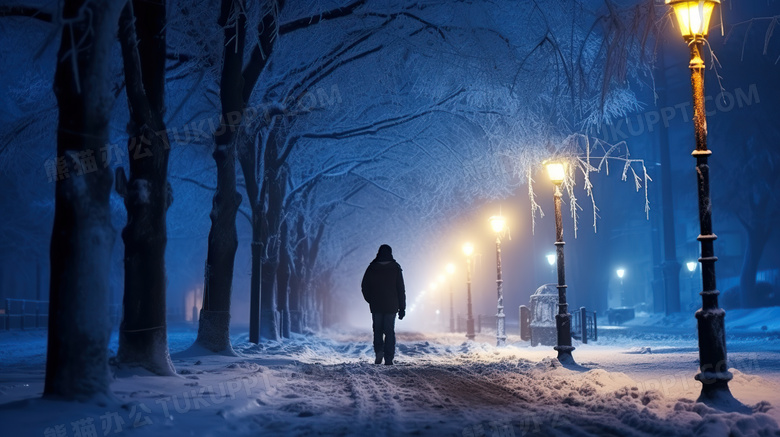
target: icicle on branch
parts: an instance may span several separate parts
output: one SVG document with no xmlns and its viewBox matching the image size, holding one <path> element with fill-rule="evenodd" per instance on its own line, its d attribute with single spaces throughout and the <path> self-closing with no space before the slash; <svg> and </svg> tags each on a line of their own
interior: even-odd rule
<svg viewBox="0 0 780 437">
<path fill-rule="evenodd" d="M 573 134 L 562 141 L 560 145 L 553 154 L 554 158 L 566 163 L 566 170 L 562 188 L 568 195 L 570 206 L 570 211 L 574 224 L 574 233 L 576 238 L 579 226 L 579 220 L 578 211 L 583 211 L 574 192 L 578 174 L 582 175 L 585 194 L 590 199 L 592 212 L 594 232 L 597 232 L 597 225 L 599 217 L 599 209 L 594 196 L 594 186 L 591 179 L 591 173 L 600 173 L 603 169 L 608 176 L 610 162 L 618 163 L 622 166 L 621 181 L 627 181 L 630 174 L 637 192 L 643 189 L 645 200 L 645 212 L 648 219 L 650 208 L 648 187 L 651 180 L 643 159 L 630 158 L 630 152 L 625 142 L 611 144 L 595 138 L 593 144 L 584 134 Z M 540 207 L 536 202 L 533 187 L 534 181 L 531 177 L 535 166 L 528 166 L 525 174 L 528 185 L 529 199 L 531 203 L 532 225 L 532 232 L 535 225 L 536 212 L 539 211 L 540 217 L 544 216 Z"/>
</svg>

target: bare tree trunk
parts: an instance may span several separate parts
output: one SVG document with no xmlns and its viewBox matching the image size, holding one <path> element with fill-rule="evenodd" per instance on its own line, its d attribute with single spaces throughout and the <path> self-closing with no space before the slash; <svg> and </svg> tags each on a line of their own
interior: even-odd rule
<svg viewBox="0 0 780 437">
<path fill-rule="evenodd" d="M 221 13 L 218 23 L 224 28 L 224 51 L 221 82 L 222 119 L 220 129 L 215 135 L 216 148 L 213 155 L 217 168 L 217 187 L 210 216 L 212 223 L 208 239 L 208 251 L 205 271 L 203 300 L 196 343 L 212 352 L 234 354 L 229 337 L 230 308 L 235 256 L 238 244 L 235 220 L 242 196 L 236 191 L 236 159 L 235 134 L 242 121 L 243 101 L 242 95 L 243 89 L 242 69 L 245 35 L 245 20 L 243 0 L 222 0 Z"/>
<path fill-rule="evenodd" d="M 279 261 L 279 232 L 282 219 L 284 198 L 287 179 L 286 171 L 282 168 L 278 158 L 280 142 L 284 141 L 283 127 L 284 122 L 280 120 L 271 131 L 265 147 L 264 162 L 263 187 L 261 191 L 260 202 L 264 207 L 263 216 L 260 220 L 260 241 L 262 245 L 262 252 L 260 290 L 261 294 L 260 337 L 271 340 L 279 340 L 280 331 L 277 310 L 276 287 L 276 273 Z"/>
<path fill-rule="evenodd" d="M 303 292 L 302 288 L 304 284 L 305 265 L 303 260 L 305 249 L 306 238 L 304 236 L 304 217 L 301 215 L 296 218 L 296 237 L 299 241 L 294 248 L 294 258 L 289 261 L 290 269 L 289 290 L 289 299 L 291 332 L 299 333 L 303 333 L 303 321 L 302 306 Z"/>
<path fill-rule="evenodd" d="M 127 212 L 127 223 L 122 233 L 125 249 L 124 263 L 125 269 L 124 281 L 123 314 L 119 335 L 118 362 L 132 366 L 139 366 L 159 375 L 175 375 L 175 370 L 169 355 L 167 343 L 165 250 L 167 242 L 166 215 L 172 200 L 171 188 L 167 180 L 169 145 L 163 120 L 164 109 L 166 8 L 162 0 L 134 1 L 126 3 L 121 16 L 120 33 L 130 116 L 128 124 L 129 180 L 125 179 L 124 171 L 120 168 L 117 172 L 117 188 L 124 201 Z"/>
<path fill-rule="evenodd" d="M 257 179 L 256 171 L 258 154 L 254 141 L 242 131 L 238 136 L 237 147 L 238 159 L 244 176 L 246 193 L 251 210 L 251 227 L 252 231 L 251 248 L 250 293 L 249 341 L 257 344 L 260 340 L 260 272 L 262 252 L 261 230 L 262 206 L 260 202 L 260 189 Z"/>
<path fill-rule="evenodd" d="M 277 312 L 275 285 L 276 262 L 272 262 L 264 255 L 260 268 L 261 272 L 261 302 L 260 335 L 262 339 L 278 341 L 280 339 L 279 322 Z"/>
<path fill-rule="evenodd" d="M 252 205 L 252 231 L 251 254 L 250 289 L 250 314 L 249 341 L 253 343 L 259 343 L 261 337 L 260 330 L 261 287 L 260 286 L 262 250 L 263 246 L 261 240 L 261 222 L 262 212 L 260 212 L 260 206 L 257 202 Z M 247 180 L 247 190 L 249 191 L 250 182 Z"/>
<path fill-rule="evenodd" d="M 112 226 L 109 199 L 113 175 L 101 153 L 108 139 L 108 125 L 113 98 L 108 79 L 111 49 L 113 44 L 122 3 L 109 1 L 63 0 L 62 17 L 69 22 L 63 28 L 54 81 L 54 89 L 59 108 L 57 155 L 69 169 L 69 176 L 57 181 L 55 189 L 55 212 L 50 250 L 51 264 L 49 322 L 44 396 L 83 401 L 110 398 L 108 360 L 108 344 L 110 333 L 108 313 L 110 259 L 116 233 Z"/>
<path fill-rule="evenodd" d="M 281 320 L 281 335 L 285 338 L 290 338 L 291 326 L 290 295 L 291 259 L 288 246 L 289 244 L 288 225 L 286 220 L 283 220 L 279 231 L 280 236 L 279 261 L 277 271 L 277 298 Z"/>
<path fill-rule="evenodd" d="M 303 317 L 301 308 L 302 292 L 302 282 L 297 273 L 293 270 L 291 265 L 289 284 L 289 301 L 290 323 L 290 331 L 296 333 L 303 333 Z"/>
</svg>

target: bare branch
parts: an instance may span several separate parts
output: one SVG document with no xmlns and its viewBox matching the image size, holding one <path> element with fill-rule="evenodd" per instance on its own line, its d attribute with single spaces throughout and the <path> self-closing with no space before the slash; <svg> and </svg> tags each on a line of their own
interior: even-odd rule
<svg viewBox="0 0 780 437">
<path fill-rule="evenodd" d="M 49 23 L 53 22 L 53 14 L 33 7 L 19 6 L 0 6 L 0 17 L 11 17 L 15 16 L 20 17 L 28 17 Z"/>
<path fill-rule="evenodd" d="M 282 24 L 279 29 L 279 34 L 284 34 L 293 32 L 300 30 L 327 20 L 344 17 L 350 15 L 359 7 L 365 3 L 365 0 L 357 0 L 352 3 L 345 6 L 321 13 L 315 16 L 300 18 L 287 23 Z"/>
</svg>

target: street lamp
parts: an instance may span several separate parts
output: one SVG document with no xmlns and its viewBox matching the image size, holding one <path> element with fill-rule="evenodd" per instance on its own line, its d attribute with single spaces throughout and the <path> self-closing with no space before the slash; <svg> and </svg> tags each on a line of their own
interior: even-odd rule
<svg viewBox="0 0 780 437">
<path fill-rule="evenodd" d="M 709 29 L 709 24 L 715 6 L 721 3 L 720 0 L 666 0 L 666 4 L 672 6 L 682 35 L 686 42 L 690 42 L 695 40 L 701 43 L 707 38 Z"/>
<path fill-rule="evenodd" d="M 439 315 L 441 314 L 440 322 L 440 326 L 444 325 L 443 312 L 445 298 L 443 286 L 444 285 L 445 277 L 444 275 L 439 275 L 437 278 L 438 283 L 438 287 L 440 287 L 440 290 L 438 294 L 439 298 L 439 304 L 437 312 L 437 319 L 439 319 Z"/>
<path fill-rule="evenodd" d="M 471 280 L 471 265 L 474 248 L 471 243 L 465 243 L 462 249 L 466 257 L 467 271 L 467 314 L 466 327 L 467 331 L 466 335 L 467 339 L 472 340 L 475 338 L 474 326 L 474 322 L 472 310 Z"/>
<path fill-rule="evenodd" d="M 431 291 L 431 302 L 435 305 L 434 301 L 436 297 L 436 291 L 438 283 L 436 282 L 432 282 L 429 284 L 429 288 Z M 436 323 L 437 327 L 440 321 L 439 318 L 439 312 L 438 307 L 435 311 L 436 317 L 435 325 Z"/>
<path fill-rule="evenodd" d="M 707 147 L 707 132 L 704 91 L 704 62 L 702 58 L 702 51 L 708 32 L 710 19 L 716 5 L 720 4 L 720 0 L 699 0 L 695 1 L 665 0 L 673 8 L 682 35 L 690 49 L 690 63 L 693 104 L 693 120 L 695 136 L 695 149 L 692 154 L 696 161 L 700 231 L 698 238 L 701 248 L 702 286 L 702 306 L 696 313 L 698 329 L 700 373 L 694 378 L 702 383 L 702 391 L 697 401 L 704 402 L 734 400 L 727 383 L 734 377 L 728 370 L 724 319 L 725 313 L 718 305 L 719 292 L 716 287 L 714 240 L 718 237 L 713 233 L 712 226 L 708 157 L 712 153 Z"/>
<path fill-rule="evenodd" d="M 455 332 L 454 307 L 453 304 L 453 293 L 452 280 L 451 278 L 455 271 L 455 264 L 450 263 L 446 266 L 446 270 L 450 278 L 449 284 L 450 286 L 450 332 L 453 333 Z"/>
<path fill-rule="evenodd" d="M 556 255 L 553 253 L 546 255 L 546 259 L 549 265 L 551 270 L 551 273 L 554 277 L 555 273 L 555 269 L 554 266 L 556 262 Z"/>
<path fill-rule="evenodd" d="M 568 305 L 566 299 L 566 291 L 564 262 L 562 216 L 561 210 L 562 196 L 561 187 L 565 178 L 566 168 L 562 162 L 553 161 L 545 163 L 549 176 L 554 185 L 554 201 L 556 233 L 557 276 L 558 282 L 558 312 L 556 316 L 557 344 L 554 348 L 558 353 L 558 360 L 562 363 L 575 364 L 572 354 L 573 350 L 571 336 L 571 316 L 568 312 Z"/>
<path fill-rule="evenodd" d="M 506 221 L 501 215 L 490 217 L 490 223 L 493 230 L 496 234 L 496 248 L 497 270 L 497 315 L 497 346 L 505 346 L 506 342 L 505 319 L 503 297 L 501 258 L 501 237 L 505 230 Z"/>
<path fill-rule="evenodd" d="M 696 294 L 697 294 L 694 277 L 697 267 L 698 263 L 694 261 L 688 261 L 685 265 L 689 273 L 688 278 L 688 282 L 687 280 L 688 286 L 686 287 L 690 289 L 689 294 L 691 300 L 691 304 L 694 304 L 696 301 Z"/>
<path fill-rule="evenodd" d="M 623 285 L 623 280 L 625 273 L 625 269 L 621 268 L 617 268 L 616 273 L 617 275 L 620 280 L 620 296 L 621 306 L 624 307 L 627 305 L 626 300 L 625 291 Z"/>
</svg>

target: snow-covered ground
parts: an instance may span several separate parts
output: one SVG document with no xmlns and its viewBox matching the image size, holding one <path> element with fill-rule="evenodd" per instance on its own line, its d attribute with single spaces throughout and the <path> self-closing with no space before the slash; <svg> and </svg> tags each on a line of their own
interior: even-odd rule
<svg viewBox="0 0 780 437">
<path fill-rule="evenodd" d="M 575 344 L 574 356 L 580 367 L 564 368 L 558 363 L 550 346 L 533 347 L 510 334 L 508 347 L 496 348 L 490 332 L 482 332 L 474 342 L 466 342 L 462 334 L 404 332 L 401 321 L 396 366 L 374 365 L 370 332 L 345 328 L 309 336 L 298 336 L 282 343 L 249 344 L 244 333 L 233 338 L 238 357 L 200 355 L 195 351 L 185 351 L 196 337 L 193 328 L 180 325 L 169 330 L 170 346 L 179 377 L 158 377 L 116 368 L 112 388 L 117 401 L 103 405 L 56 402 L 39 399 L 44 383 L 45 331 L 0 332 L 0 428 L 3 436 L 66 436 L 85 437 L 107 435 L 164 436 L 323 435 L 460 435 L 464 436 L 579 435 L 653 435 L 676 436 L 779 435 L 780 373 L 780 308 L 728 312 L 729 357 L 734 379 L 729 386 L 736 398 L 752 408 L 752 414 L 722 413 L 695 402 L 701 387 L 692 377 L 697 373 L 697 345 L 693 315 L 640 317 L 620 327 L 601 327 L 597 343 Z"/>
</svg>

